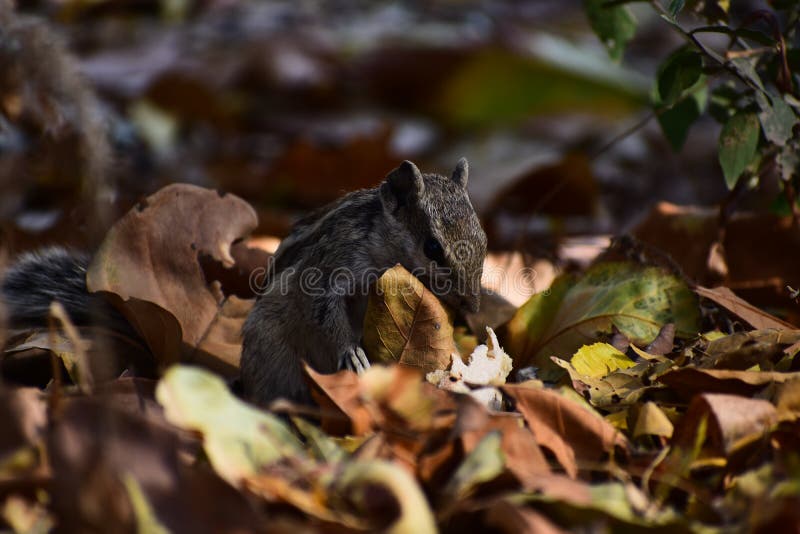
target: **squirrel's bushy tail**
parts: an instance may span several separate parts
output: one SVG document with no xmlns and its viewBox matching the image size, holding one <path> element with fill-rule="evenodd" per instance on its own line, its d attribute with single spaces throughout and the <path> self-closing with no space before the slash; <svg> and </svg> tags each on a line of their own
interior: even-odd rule
<svg viewBox="0 0 800 534">
<path fill-rule="evenodd" d="M 89 255 L 55 247 L 21 255 L 5 273 L 0 286 L 0 296 L 9 327 L 13 329 L 25 330 L 50 327 L 50 308 L 53 301 L 61 303 L 73 324 L 78 327 L 92 327 L 81 332 L 81 336 L 91 339 L 93 350 L 106 357 L 90 359 L 91 376 L 109 378 L 118 376 L 124 369 L 129 369 L 139 376 L 156 376 L 156 363 L 146 345 L 123 315 L 101 294 L 89 294 L 86 279 Z M 27 383 L 30 377 L 24 369 L 16 379 Z M 16 371 L 10 368 L 1 372 L 14 378 Z"/>
<path fill-rule="evenodd" d="M 57 301 L 61 303 L 74 324 L 80 326 L 92 324 L 100 324 L 122 333 L 131 332 L 130 324 L 102 296 L 89 294 L 86 283 L 86 272 L 89 262 L 89 255 L 57 247 L 53 247 L 23 254 L 17 260 L 5 273 L 0 290 L 0 296 L 5 306 L 9 324 L 13 328 L 40 327 L 47 326 L 52 301 Z"/>
</svg>

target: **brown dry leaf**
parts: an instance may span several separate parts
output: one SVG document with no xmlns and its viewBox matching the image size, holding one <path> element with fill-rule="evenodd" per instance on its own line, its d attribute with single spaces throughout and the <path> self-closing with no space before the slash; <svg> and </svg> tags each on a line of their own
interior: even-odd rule
<svg viewBox="0 0 800 534">
<path fill-rule="evenodd" d="M 408 431 L 426 431 L 434 427 L 437 421 L 435 416 L 436 412 L 453 408 L 450 398 L 443 392 L 426 382 L 418 370 L 400 365 L 392 366 L 374 366 L 361 376 L 359 386 L 362 398 L 368 403 L 375 405 L 381 409 L 380 416 L 376 416 L 376 422 L 384 427 L 395 425 Z"/>
<path fill-rule="evenodd" d="M 690 367 L 685 367 L 670 371 L 658 377 L 658 381 L 670 387 L 687 398 L 699 393 L 723 393 L 749 396 L 774 383 L 783 383 L 800 377 L 800 372 L 792 373 L 787 373 L 764 371 L 744 371 L 705 369 Z"/>
<path fill-rule="evenodd" d="M 398 264 L 384 273 L 376 283 L 370 294 L 365 317 L 363 337 L 365 349 L 371 360 L 382 362 L 397 362 L 422 369 L 425 373 L 445 368 L 449 365 L 451 354 L 458 353 L 454 341 L 452 322 L 445 307 L 420 281 Z"/>
<path fill-rule="evenodd" d="M 714 241 L 710 247 L 707 262 L 707 267 L 710 274 L 721 279 L 727 277 L 729 273 L 729 269 L 725 257 L 724 246 L 718 241 Z"/>
<path fill-rule="evenodd" d="M 229 268 L 209 256 L 201 254 L 199 258 L 206 280 L 219 282 L 221 288 L 225 295 L 232 295 L 246 299 L 254 298 L 256 289 L 252 285 L 251 277 L 254 271 L 262 272 L 269 263 L 274 252 L 259 248 L 259 241 L 249 240 L 234 242 L 230 249 L 231 257 L 235 260 L 235 265 Z"/>
<path fill-rule="evenodd" d="M 500 223 L 501 218 L 514 218 L 528 222 L 533 215 L 541 215 L 561 217 L 576 216 L 584 216 L 595 212 L 599 190 L 589 161 L 585 154 L 577 152 L 565 154 L 557 159 L 538 157 L 532 157 L 531 161 L 502 165 L 492 170 L 494 183 L 505 184 L 494 196 L 484 211 L 488 217 L 485 223 L 487 235 L 495 247 L 515 249 L 520 248 L 519 237 L 504 230 L 504 225 Z"/>
<path fill-rule="evenodd" d="M 269 177 L 258 182 L 259 190 L 252 192 L 262 198 L 268 195 L 279 195 L 283 199 L 304 207 L 317 207 L 340 197 L 343 190 L 348 191 L 374 186 L 380 177 L 397 164 L 397 156 L 390 153 L 391 127 L 383 120 L 373 119 L 365 129 L 364 115 L 352 116 L 341 116 L 334 122 L 323 118 L 315 122 L 310 118 L 305 120 L 308 137 L 303 136 L 289 144 L 276 159 L 269 172 Z M 224 177 L 232 175 L 228 169 L 222 175 L 225 184 Z M 231 183 L 236 186 L 241 187 L 240 183 Z"/>
<path fill-rule="evenodd" d="M 0 466 L 15 451 L 21 447 L 35 444 L 41 439 L 46 428 L 47 420 L 47 409 L 45 403 L 45 395 L 36 388 L 0 388 L 0 419 L 3 429 L 0 433 Z"/>
<path fill-rule="evenodd" d="M 270 465 L 260 473 L 244 480 L 244 484 L 248 491 L 270 502 L 288 504 L 305 514 L 332 527 L 338 523 L 352 529 L 365 529 L 367 525 L 361 518 L 339 511 L 330 510 L 327 495 L 330 489 L 325 485 L 330 483 L 330 478 L 325 472 L 313 473 L 297 481 L 286 465 Z"/>
<path fill-rule="evenodd" d="M 254 299 L 242 299 L 232 295 L 224 299 L 216 315 L 209 326 L 207 334 L 199 343 L 195 350 L 200 356 L 199 361 L 205 362 L 210 369 L 223 373 L 233 367 L 238 369 L 241 352 L 241 334 L 242 326 L 249 312 L 255 303 Z M 198 359 L 193 356 L 188 360 Z"/>
<path fill-rule="evenodd" d="M 735 449 L 737 444 L 754 435 L 761 435 L 777 418 L 777 411 L 770 402 L 759 399 L 752 399 L 736 395 L 716 394 L 701 394 L 694 398 L 675 432 L 674 443 L 685 449 L 691 449 L 696 439 L 696 431 L 702 419 L 707 418 L 708 423 L 705 448 L 706 452 L 716 456 L 726 456 Z"/>
<path fill-rule="evenodd" d="M 539 444 L 551 450 L 569 476 L 575 477 L 582 463 L 595 463 L 603 461 L 619 447 L 626 452 L 630 448 L 627 439 L 597 413 L 575 401 L 550 390 L 518 385 L 505 385 L 502 389 L 516 401 L 518 409 L 522 414 Z"/>
<path fill-rule="evenodd" d="M 60 330 L 52 332 L 40 329 L 30 330 L 19 329 L 14 331 L 0 356 L 0 374 L 11 382 L 45 387 L 52 378 L 52 367 L 51 354 L 61 359 L 70 377 L 76 382 L 78 367 L 74 341 L 66 338 Z M 78 337 L 77 342 L 86 352 L 86 363 L 95 385 L 117 378 L 128 368 L 133 367 L 146 374 L 153 364 L 152 357 L 148 352 L 142 341 L 100 326 L 76 327 Z"/>
<path fill-rule="evenodd" d="M 790 217 L 780 217 L 770 213 L 749 213 L 739 211 L 727 220 L 724 229 L 725 238 L 721 245 L 724 250 L 728 272 L 722 283 L 756 306 L 780 308 L 787 313 L 789 322 L 796 323 L 800 318 L 800 306 L 786 297 L 786 285 L 796 286 L 797 274 L 800 270 L 800 237 Z M 689 278 L 705 285 L 718 281 L 715 274 L 710 272 L 708 263 L 710 248 L 718 239 L 720 232 L 719 208 L 708 207 L 680 206 L 660 201 L 647 218 L 634 229 L 633 233 L 639 239 L 665 253 L 676 263 Z"/>
<path fill-rule="evenodd" d="M 670 353 L 674 347 L 674 340 L 676 331 L 674 323 L 667 323 L 662 328 L 657 337 L 645 348 L 645 352 L 651 355 L 660 356 Z"/>
<path fill-rule="evenodd" d="M 546 516 L 531 508 L 513 504 L 506 500 L 502 500 L 492 504 L 487 511 L 486 521 L 488 525 L 508 534 L 516 534 L 522 532 L 544 534 L 566 534 L 566 531 L 550 521 Z"/>
<path fill-rule="evenodd" d="M 769 314 L 754 306 L 738 296 L 727 287 L 718 287 L 710 289 L 704 287 L 698 286 L 693 289 L 698 295 L 709 299 L 741 318 L 754 328 L 761 329 L 795 330 L 795 326 Z"/>
<path fill-rule="evenodd" d="M 491 413 L 483 406 L 468 395 L 458 395 L 458 413 L 456 423 L 452 430 L 453 436 L 460 436 L 465 454 L 471 452 L 486 435 L 494 431 L 499 431 L 501 435 L 501 448 L 505 457 L 505 466 L 524 488 L 533 491 L 539 488 L 540 477 L 551 474 L 549 465 L 539 446 L 533 433 L 523 425 L 523 421 L 516 414 L 498 413 Z"/>
<path fill-rule="evenodd" d="M 150 379 L 134 377 L 127 377 L 101 383 L 96 386 L 94 392 L 96 396 L 102 398 L 107 406 L 112 406 L 116 410 L 145 418 L 151 424 L 175 430 L 175 426 L 169 423 L 164 416 L 164 411 L 155 399 L 155 390 L 157 381 Z M 199 443 L 194 434 L 180 431 L 177 433 L 184 438 L 184 445 L 190 446 L 191 450 L 195 451 L 199 450 Z"/>
<path fill-rule="evenodd" d="M 424 381 L 420 372 L 416 369 L 400 365 L 394 365 L 389 367 L 373 366 L 360 380 L 359 389 L 366 408 L 373 419 L 374 428 L 380 432 L 376 441 L 371 446 L 374 450 L 358 450 L 358 458 L 376 458 L 388 460 L 403 466 L 411 473 L 417 473 L 420 455 L 449 433 L 455 419 L 456 406 L 454 397 Z"/>
<path fill-rule="evenodd" d="M 333 435 L 345 435 L 350 434 L 358 436 L 368 433 L 373 425 L 373 417 L 360 396 L 358 375 L 348 371 L 343 371 L 333 374 L 326 374 L 318 373 L 308 365 L 304 365 L 304 370 L 311 386 L 311 392 L 313 400 L 321 407 L 321 427 L 327 433 Z"/>
<path fill-rule="evenodd" d="M 187 531 L 200 533 L 237 530 L 258 532 L 263 519 L 241 494 L 208 469 L 191 468 L 179 458 L 179 438 L 175 428 L 158 426 L 139 416 L 117 410 L 101 398 L 75 398 L 66 404 L 48 437 L 47 448 L 53 471 L 53 479 L 49 490 L 58 521 L 76 531 L 107 532 L 112 524 L 119 532 L 133 527 L 133 510 L 122 478 L 129 476 L 136 480 L 159 521 L 172 532 Z"/>
<path fill-rule="evenodd" d="M 779 392 L 776 405 L 779 413 L 783 416 L 787 416 L 791 418 L 797 418 L 800 413 L 800 379 L 794 379 L 783 384 Z"/>
<path fill-rule="evenodd" d="M 722 369 L 745 370 L 757 365 L 763 370 L 770 370 L 786 355 L 790 345 L 800 342 L 800 330 L 783 330 L 767 329 L 744 332 L 738 332 L 710 341 L 705 349 L 702 366 Z"/>
<path fill-rule="evenodd" d="M 198 259 L 202 253 L 230 268 L 235 263 L 230 251 L 231 244 L 254 229 L 257 223 L 256 214 L 248 204 L 238 197 L 186 184 L 172 184 L 153 194 L 130 211 L 111 228 L 87 271 L 87 286 L 91 292 L 105 292 L 136 329 L 162 364 L 172 363 L 191 353 L 195 362 L 231 373 L 237 371 L 228 353 L 221 355 L 196 350 L 205 340 L 207 349 L 215 344 L 206 339 L 222 305 L 220 292 L 209 287 Z"/>
</svg>

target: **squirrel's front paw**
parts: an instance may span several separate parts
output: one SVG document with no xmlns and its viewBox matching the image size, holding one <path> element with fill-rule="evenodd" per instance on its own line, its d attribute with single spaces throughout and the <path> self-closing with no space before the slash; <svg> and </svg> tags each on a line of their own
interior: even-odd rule
<svg viewBox="0 0 800 534">
<path fill-rule="evenodd" d="M 345 350 L 340 356 L 338 366 L 339 370 L 348 369 L 360 374 L 366 371 L 370 366 L 370 363 L 363 349 L 359 346 L 355 345 Z"/>
</svg>

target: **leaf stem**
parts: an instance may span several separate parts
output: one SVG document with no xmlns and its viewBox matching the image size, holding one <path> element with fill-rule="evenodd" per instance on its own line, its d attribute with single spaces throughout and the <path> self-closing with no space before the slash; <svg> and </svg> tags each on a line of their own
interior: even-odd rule
<svg viewBox="0 0 800 534">
<path fill-rule="evenodd" d="M 767 94 L 767 93 L 751 80 L 743 75 L 726 59 L 707 47 L 696 37 L 696 33 L 702 33 L 700 30 L 708 31 L 708 27 L 699 28 L 691 31 L 686 30 L 673 20 L 669 14 L 657 0 L 650 0 L 650 5 L 682 35 L 699 49 L 701 53 L 721 66 L 753 90 Z M 728 33 L 723 31 L 722 33 Z"/>
</svg>

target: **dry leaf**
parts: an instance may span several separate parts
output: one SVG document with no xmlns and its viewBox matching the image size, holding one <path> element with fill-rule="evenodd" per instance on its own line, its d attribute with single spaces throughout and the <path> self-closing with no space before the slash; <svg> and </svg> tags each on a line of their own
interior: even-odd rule
<svg viewBox="0 0 800 534">
<path fill-rule="evenodd" d="M 632 436 L 635 438 L 650 435 L 661 436 L 669 438 L 673 435 L 673 424 L 662 410 L 654 402 L 645 402 L 642 406 L 638 413 Z"/>
<path fill-rule="evenodd" d="M 702 297 L 708 298 L 739 317 L 756 329 L 762 329 L 795 330 L 795 326 L 777 318 L 752 305 L 743 299 L 739 297 L 727 287 L 718 287 L 711 289 L 698 286 L 693 290 Z"/>
<path fill-rule="evenodd" d="M 790 373 L 763 371 L 743 371 L 708 369 L 702 369 L 690 367 L 684 367 L 667 372 L 656 379 L 688 398 L 695 394 L 704 392 L 713 393 L 724 393 L 749 396 L 774 383 L 783 383 L 800 377 L 800 372 Z"/>
<path fill-rule="evenodd" d="M 697 396 L 693 399 L 675 432 L 674 443 L 686 449 L 690 449 L 695 441 L 697 429 L 702 419 L 708 419 L 705 448 L 708 453 L 719 456 L 726 456 L 736 448 L 737 443 L 754 435 L 761 435 L 777 418 L 777 411 L 771 403 L 760 399 L 752 399 L 735 395 L 705 393 Z"/>
<path fill-rule="evenodd" d="M 458 399 L 458 414 L 452 433 L 454 437 L 460 437 L 465 452 L 470 452 L 489 432 L 499 431 L 502 437 L 501 446 L 506 459 L 505 463 L 506 467 L 522 486 L 530 490 L 538 489 L 539 478 L 551 472 L 549 465 L 533 433 L 521 423 L 522 421 L 517 414 L 491 413 L 482 405 L 470 397 L 463 396 Z"/>
<path fill-rule="evenodd" d="M 363 336 L 364 348 L 371 360 L 386 363 L 397 362 L 422 369 L 427 372 L 443 369 L 450 363 L 451 354 L 458 353 L 454 343 L 452 323 L 444 306 L 420 281 L 398 264 L 384 273 L 377 282 L 370 295 L 366 311 Z"/>
<path fill-rule="evenodd" d="M 566 534 L 567 531 L 563 530 L 543 515 L 532 508 L 512 504 L 505 499 L 492 504 L 487 512 L 487 523 L 501 532 L 508 534 L 516 534 L 521 532 L 543 534 Z"/>
<path fill-rule="evenodd" d="M 591 408 L 550 390 L 524 386 L 506 385 L 502 389 L 516 401 L 518 410 L 522 413 L 532 432 L 541 445 L 550 449 L 570 476 L 575 477 L 583 462 L 594 464 L 605 460 L 619 448 L 625 453 L 629 447 L 628 440 Z"/>
<path fill-rule="evenodd" d="M 220 355 L 197 349 L 201 345 L 208 350 L 215 350 L 215 341 L 207 339 L 223 304 L 221 293 L 208 285 L 199 261 L 199 255 L 207 255 L 229 268 L 235 263 L 230 251 L 231 244 L 251 232 L 257 226 L 256 214 L 250 206 L 238 197 L 186 184 L 175 184 L 166 187 L 147 198 L 129 212 L 110 229 L 87 271 L 87 286 L 91 292 L 105 292 L 136 329 L 162 364 L 170 364 L 190 355 L 193 361 L 231 374 L 236 372 L 236 363 L 227 347 Z"/>
</svg>

